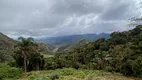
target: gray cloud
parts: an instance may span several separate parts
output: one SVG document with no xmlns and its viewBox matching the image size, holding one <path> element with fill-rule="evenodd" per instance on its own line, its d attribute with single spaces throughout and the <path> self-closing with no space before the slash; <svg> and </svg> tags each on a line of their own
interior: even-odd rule
<svg viewBox="0 0 142 80">
<path fill-rule="evenodd" d="M 141 1 L 139 0 L 0 0 L 0 32 L 2 32 L 12 37 L 15 36 L 37 36 L 35 37 L 42 36 L 56 36 L 77 34 L 96 33 L 108 32 L 119 31 L 123 31 L 127 29 L 126 24 L 127 26 L 127 20 L 132 17 L 138 15 L 142 12 L 141 9 L 136 9 L 140 6 L 137 4 Z"/>
</svg>

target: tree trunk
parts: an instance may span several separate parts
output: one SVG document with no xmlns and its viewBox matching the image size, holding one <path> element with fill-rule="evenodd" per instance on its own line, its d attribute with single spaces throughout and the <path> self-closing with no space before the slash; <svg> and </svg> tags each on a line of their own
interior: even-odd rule
<svg viewBox="0 0 142 80">
<path fill-rule="evenodd" d="M 24 68 L 25 74 L 27 70 L 26 69 L 26 58 L 24 58 Z"/>
<path fill-rule="evenodd" d="M 27 59 L 25 55 L 24 56 L 24 67 L 25 77 L 27 74 L 26 75 L 27 70 L 27 60 L 26 62 Z"/>
</svg>

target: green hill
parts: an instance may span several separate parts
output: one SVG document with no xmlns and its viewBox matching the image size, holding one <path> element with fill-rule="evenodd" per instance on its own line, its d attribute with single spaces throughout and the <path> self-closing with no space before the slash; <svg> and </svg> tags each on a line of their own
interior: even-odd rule
<svg viewBox="0 0 142 80">
<path fill-rule="evenodd" d="M 0 34 L 0 62 L 7 61 L 11 59 L 12 57 L 11 58 L 13 47 L 14 49 L 14 45 L 16 44 L 16 41 L 1 33 Z"/>
<path fill-rule="evenodd" d="M 6 49 L 10 49 L 13 48 L 16 43 L 16 41 L 1 33 L 0 34 L 0 48 Z"/>
<path fill-rule="evenodd" d="M 133 29 L 128 31 L 120 32 L 114 32 L 110 34 L 110 38 L 109 39 L 101 38 L 93 42 L 90 42 L 82 46 L 78 46 L 80 44 L 75 45 L 76 47 L 70 49 L 66 51 L 62 52 L 56 54 L 55 57 L 57 60 L 59 65 L 57 67 L 61 68 L 66 67 L 72 67 L 76 69 L 80 68 L 87 69 L 91 69 L 104 70 L 118 72 L 122 73 L 125 75 L 142 76 L 142 37 L 142 25 L 138 25 Z M 79 39 L 79 42 L 82 42 L 82 40 L 80 41 Z"/>
<path fill-rule="evenodd" d="M 52 50 L 52 48 L 50 48 L 47 44 L 43 43 L 38 43 L 39 51 L 40 53 L 45 54 L 50 54 Z"/>
<path fill-rule="evenodd" d="M 89 41 L 90 43 L 90 40 L 84 37 L 83 38 L 79 38 L 81 39 L 75 41 L 71 43 L 64 44 L 60 45 L 57 51 L 60 52 L 64 51 L 69 50 L 76 47 L 82 46 L 88 43 Z"/>
</svg>

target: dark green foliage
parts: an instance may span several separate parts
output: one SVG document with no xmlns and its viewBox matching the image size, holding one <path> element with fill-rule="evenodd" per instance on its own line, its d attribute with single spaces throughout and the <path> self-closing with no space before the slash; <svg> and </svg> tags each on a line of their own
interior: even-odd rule
<svg viewBox="0 0 142 80">
<path fill-rule="evenodd" d="M 16 51 L 14 55 L 13 56 L 13 57 L 16 62 L 16 66 L 19 67 L 24 68 L 24 63 L 22 62 L 24 62 L 23 58 L 21 54 L 21 51 Z"/>
<path fill-rule="evenodd" d="M 39 49 L 37 44 L 34 42 L 33 38 L 27 38 L 19 37 L 19 41 L 16 47 L 15 48 L 13 58 L 15 59 L 17 66 L 24 69 L 25 71 L 26 73 L 26 71 L 39 70 L 43 69 L 44 64 L 44 60 L 42 55 L 39 53 L 38 49 Z"/>
<path fill-rule="evenodd" d="M 47 57 L 49 58 L 45 58 L 45 62 L 46 62 L 44 66 L 44 69 L 48 70 L 51 69 L 56 69 L 57 67 L 56 59 L 53 57 Z"/>
<path fill-rule="evenodd" d="M 121 32 L 123 33 L 119 32 L 113 32 L 111 35 L 111 41 L 110 39 L 111 43 L 111 44 L 115 45 L 120 44 L 125 44 L 127 42 L 128 32 Z"/>
<path fill-rule="evenodd" d="M 42 70 L 44 65 L 44 59 L 43 59 L 43 55 L 40 55 L 40 54 L 33 54 L 30 56 L 29 63 L 28 67 L 30 70 Z M 30 68 L 31 68 L 31 69 Z"/>
<path fill-rule="evenodd" d="M 131 31 L 131 35 L 139 35 L 141 33 L 142 29 L 141 27 L 142 27 L 141 25 L 137 25 L 139 26 L 135 26 L 137 27 L 132 30 Z"/>
<path fill-rule="evenodd" d="M 28 59 L 27 67 L 27 71 L 38 70 L 42 70 L 44 66 L 44 60 L 43 56 L 38 53 L 34 53 L 29 55 L 30 57 Z M 16 66 L 22 68 L 24 68 L 24 60 L 20 52 L 18 52 L 13 55 L 13 56 L 16 62 Z"/>
<path fill-rule="evenodd" d="M 77 47 L 70 49 L 70 50 L 58 53 L 51 59 L 47 60 L 45 68 L 48 69 L 62 68 L 67 67 L 71 67 L 76 69 L 80 68 L 87 69 L 94 69 L 105 70 L 113 72 L 114 71 L 123 73 L 124 75 L 141 76 L 142 76 L 142 30 L 142 26 L 140 25 L 135 28 L 131 30 L 123 32 L 116 32 L 112 33 L 110 39 L 107 39 L 107 40 L 103 38 L 97 40 L 93 42 L 90 42 L 82 46 Z"/>
<path fill-rule="evenodd" d="M 140 56 L 133 58 L 135 59 L 130 59 L 126 61 L 127 62 L 123 65 L 122 72 L 126 75 L 132 75 L 132 74 L 136 76 L 141 76 L 142 74 L 142 55 Z"/>
</svg>

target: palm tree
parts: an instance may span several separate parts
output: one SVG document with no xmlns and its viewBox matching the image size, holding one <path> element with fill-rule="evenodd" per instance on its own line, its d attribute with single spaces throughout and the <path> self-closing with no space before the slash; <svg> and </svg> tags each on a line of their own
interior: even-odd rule
<svg viewBox="0 0 142 80">
<path fill-rule="evenodd" d="M 35 47 L 36 45 L 33 39 L 34 38 L 28 37 L 30 38 L 19 37 L 18 39 L 19 41 L 17 45 L 18 48 L 21 52 L 21 56 L 23 57 L 24 61 L 24 69 L 25 75 L 27 71 L 27 67 L 29 63 L 29 60 L 28 60 L 30 56 L 31 53 L 37 51 L 37 48 Z"/>
</svg>

